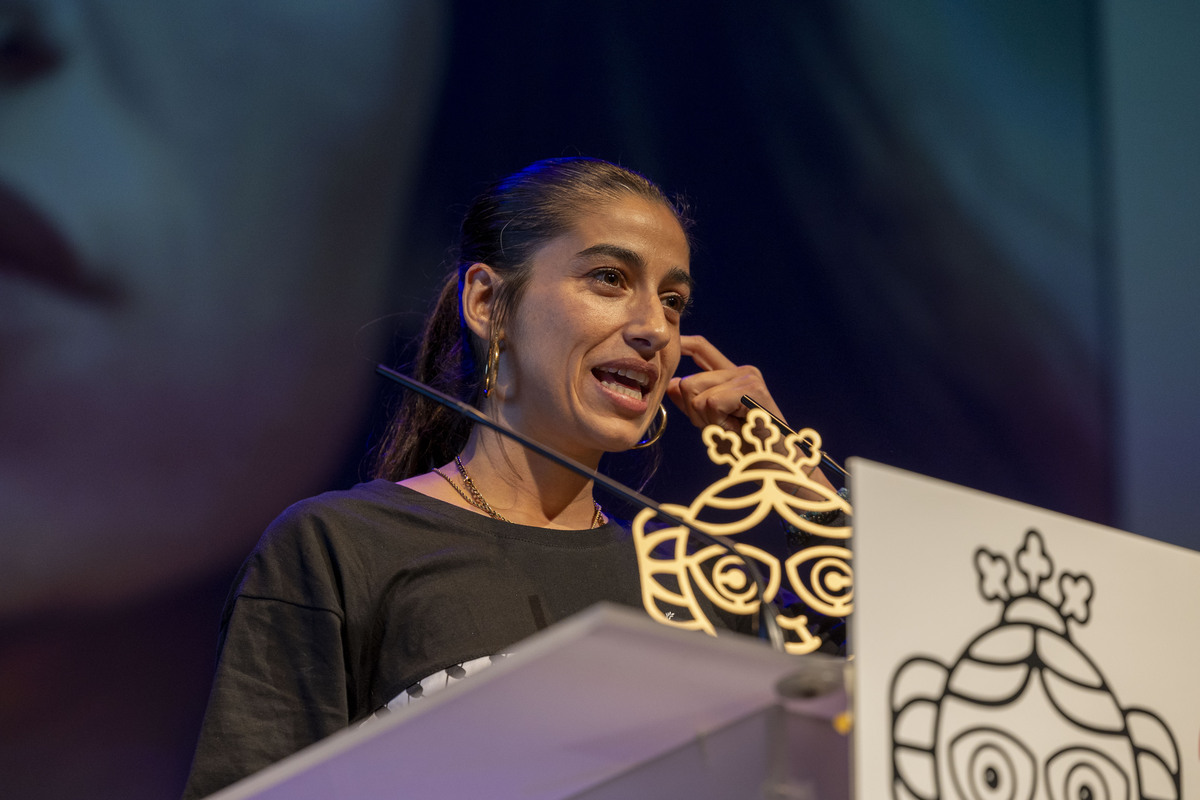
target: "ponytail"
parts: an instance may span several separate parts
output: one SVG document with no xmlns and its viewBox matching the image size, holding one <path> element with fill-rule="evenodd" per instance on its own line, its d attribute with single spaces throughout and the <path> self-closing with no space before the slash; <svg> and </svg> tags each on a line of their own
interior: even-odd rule
<svg viewBox="0 0 1200 800">
<path fill-rule="evenodd" d="M 425 472 L 449 461 L 465 447 L 471 428 L 469 421 L 454 411 L 416 392 L 406 392 L 385 438 L 382 443 L 372 477 L 398 481 Z M 481 384 L 482 373 L 461 322 L 459 281 L 457 273 L 453 273 L 445 280 L 435 306 L 427 321 L 414 371 L 416 379 L 464 402 L 474 403 Z"/>
</svg>

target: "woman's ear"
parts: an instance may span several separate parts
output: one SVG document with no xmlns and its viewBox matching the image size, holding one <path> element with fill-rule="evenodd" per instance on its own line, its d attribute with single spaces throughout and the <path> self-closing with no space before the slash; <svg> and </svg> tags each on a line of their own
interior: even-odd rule
<svg viewBox="0 0 1200 800">
<path fill-rule="evenodd" d="M 462 293 L 460 300 L 464 322 L 473 333 L 485 342 L 490 340 L 492 323 L 494 316 L 496 300 L 501 280 L 491 267 L 483 263 L 475 263 L 468 268 L 464 275 Z"/>
</svg>

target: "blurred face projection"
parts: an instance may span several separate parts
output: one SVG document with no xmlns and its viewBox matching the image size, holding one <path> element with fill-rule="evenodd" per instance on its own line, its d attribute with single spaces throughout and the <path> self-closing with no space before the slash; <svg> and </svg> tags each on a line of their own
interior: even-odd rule
<svg viewBox="0 0 1200 800">
<path fill-rule="evenodd" d="M 243 551 L 281 506 L 317 488 L 339 461 L 370 384 L 369 362 L 355 349 L 358 329 L 380 312 L 395 254 L 392 234 L 417 153 L 436 70 L 439 19 L 437 3 L 380 0 L 358 3 L 231 2 L 181 3 L 146 0 L 117 4 L 58 2 L 5 4 L 0 86 L 0 514 L 0 615 L 55 605 L 117 600 L 184 578 Z"/>
</svg>

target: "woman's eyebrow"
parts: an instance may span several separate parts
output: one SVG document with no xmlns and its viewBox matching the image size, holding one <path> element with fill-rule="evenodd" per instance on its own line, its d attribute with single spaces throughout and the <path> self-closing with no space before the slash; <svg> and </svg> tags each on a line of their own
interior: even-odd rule
<svg viewBox="0 0 1200 800">
<path fill-rule="evenodd" d="M 623 262 L 633 267 L 645 269 L 645 260 L 638 252 L 616 244 L 600 243 L 587 248 L 577 253 L 576 257 L 585 258 L 597 256 L 606 256 Z M 673 267 L 668 272 L 663 283 L 682 283 L 690 290 L 694 290 L 695 282 L 688 272 L 678 267 Z"/>
<path fill-rule="evenodd" d="M 695 290 L 695 282 L 690 273 L 680 268 L 676 267 L 669 270 L 664 283 L 681 283 L 685 285 L 690 293 Z"/>
<path fill-rule="evenodd" d="M 587 248 L 577 253 L 577 257 L 606 256 L 622 261 L 632 266 L 644 268 L 645 262 L 641 255 L 635 251 L 619 245 L 602 243 Z"/>
</svg>

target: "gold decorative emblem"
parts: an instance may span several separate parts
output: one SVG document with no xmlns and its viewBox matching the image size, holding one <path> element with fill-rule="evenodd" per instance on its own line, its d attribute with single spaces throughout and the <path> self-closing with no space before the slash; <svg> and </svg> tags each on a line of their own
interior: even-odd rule
<svg viewBox="0 0 1200 800">
<path fill-rule="evenodd" d="M 785 573 L 791 589 L 810 610 L 831 617 L 845 617 L 852 611 L 853 591 L 849 548 L 825 544 L 803 548 L 783 562 L 764 550 L 745 543 L 734 543 L 735 554 L 714 543 L 689 551 L 688 529 L 678 526 L 645 530 L 656 513 L 648 508 L 637 515 L 633 524 L 645 608 L 651 617 L 664 624 L 716 635 L 716 627 L 705 612 L 698 595 L 723 612 L 739 615 L 758 614 L 760 606 L 759 592 L 742 559 L 754 559 L 766 582 L 764 600 L 775 601 Z M 785 436 L 766 411 L 751 409 L 738 435 L 712 424 L 701 432 L 711 461 L 730 466 L 727 476 L 711 484 L 687 507 L 665 503 L 661 508 L 707 534 L 732 537 L 752 529 L 773 512 L 791 526 L 824 539 L 849 539 L 851 527 L 822 525 L 804 515 L 839 510 L 848 515 L 853 512 L 847 500 L 807 476 L 821 462 L 821 440 L 816 431 L 807 428 Z M 809 630 L 807 615 L 787 616 L 781 613 L 775 618 L 788 636 L 786 651 L 798 654 L 813 652 L 823 641 Z"/>
</svg>

